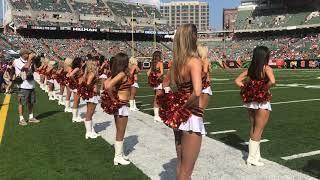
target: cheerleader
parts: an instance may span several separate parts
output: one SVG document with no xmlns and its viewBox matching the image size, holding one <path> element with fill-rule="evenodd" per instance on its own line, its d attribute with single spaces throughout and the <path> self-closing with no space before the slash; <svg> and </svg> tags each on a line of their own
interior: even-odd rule
<svg viewBox="0 0 320 180">
<path fill-rule="evenodd" d="M 46 72 L 46 77 L 47 81 L 48 91 L 49 100 L 55 100 L 54 97 L 54 82 L 56 81 L 54 81 L 56 74 L 56 61 L 50 61 L 48 65 L 48 68 Z"/>
<path fill-rule="evenodd" d="M 77 89 L 79 85 L 80 79 L 83 75 L 82 68 L 83 67 L 82 60 L 81 58 L 77 57 L 72 62 L 72 68 L 71 72 L 67 73 L 68 83 L 68 85 L 73 95 L 73 99 L 72 116 L 72 122 L 80 122 L 84 121 L 80 118 L 78 107 L 79 109 L 80 97 L 78 93 L 77 94 Z"/>
<path fill-rule="evenodd" d="M 64 63 L 64 71 L 66 74 L 66 79 L 64 79 L 64 84 L 66 84 L 66 94 L 65 107 L 64 111 L 67 112 L 72 112 L 72 109 L 70 107 L 70 99 L 72 94 L 71 90 L 69 86 L 69 80 L 68 82 L 69 78 L 68 79 L 67 74 L 70 74 L 72 71 L 72 67 L 73 59 L 71 58 L 66 58 L 65 62 Z"/>
<path fill-rule="evenodd" d="M 60 91 L 58 95 L 57 96 L 58 100 L 58 104 L 61 105 L 63 105 L 64 104 L 63 97 L 66 85 L 66 76 L 67 72 L 65 70 L 65 66 L 63 61 L 59 61 L 59 70 L 57 72 L 57 83 L 58 83 L 60 87 Z"/>
<path fill-rule="evenodd" d="M 275 77 L 272 68 L 268 65 L 270 54 L 269 48 L 262 46 L 254 48 L 252 60 L 249 68 L 239 75 L 235 80 L 236 85 L 241 88 L 241 97 L 243 101 L 245 107 L 247 108 L 251 124 L 249 144 L 249 154 L 246 162 L 249 165 L 262 166 L 265 164 L 261 162 L 260 147 L 260 142 L 263 131 L 268 121 L 271 110 L 271 106 L 270 101 L 272 96 L 270 92 L 270 88 L 275 84 Z"/>
<path fill-rule="evenodd" d="M 160 106 L 160 117 L 166 125 L 174 129 L 177 158 L 176 173 L 176 179 L 181 180 L 190 179 L 200 150 L 202 139 L 202 135 L 206 134 L 205 128 L 203 122 L 203 110 L 204 104 L 201 102 L 200 97 L 202 93 L 202 66 L 200 58 L 198 57 L 197 46 L 197 30 L 195 25 L 190 24 L 186 24 L 179 27 L 175 35 L 174 40 L 173 53 L 174 51 L 172 66 L 170 70 L 170 81 L 165 81 L 164 87 L 167 87 L 168 82 L 176 84 L 178 91 L 162 94 L 156 98 Z"/>
<path fill-rule="evenodd" d="M 40 81 L 40 87 L 43 91 L 44 90 L 46 89 L 45 80 L 45 76 L 48 66 L 49 60 L 45 58 L 42 58 L 41 66 L 39 67 Z"/>
<path fill-rule="evenodd" d="M 111 66 L 111 77 L 106 80 L 104 84 L 105 91 L 103 93 L 101 99 L 101 106 L 104 111 L 109 114 L 113 114 L 115 119 L 116 129 L 116 140 L 114 146 L 115 148 L 114 165 L 122 164 L 120 165 L 127 165 L 131 162 L 124 156 L 123 151 L 123 142 L 129 114 L 127 104 L 130 98 L 130 89 L 133 83 L 133 79 L 130 77 L 129 68 L 128 70 L 129 59 L 127 55 L 123 53 L 119 53 L 115 56 Z"/>
<path fill-rule="evenodd" d="M 99 60 L 99 67 L 100 67 L 98 72 L 99 74 L 99 81 L 101 82 L 99 82 L 102 86 L 99 86 L 102 88 L 99 90 L 103 90 L 103 86 L 104 81 L 108 78 L 108 74 L 110 77 L 110 66 L 108 62 L 108 61 L 105 60 L 103 56 L 101 56 Z"/>
<path fill-rule="evenodd" d="M 92 118 L 95 111 L 96 107 L 99 102 L 98 103 L 99 98 L 98 93 L 99 95 L 99 90 L 97 84 L 98 70 L 96 61 L 90 60 L 86 62 L 86 66 L 83 81 L 80 85 L 78 89 L 78 92 L 80 96 L 84 99 L 87 105 L 87 110 L 85 119 L 84 123 L 86 131 L 85 138 L 87 139 L 89 138 L 94 139 L 98 137 L 99 136 L 94 130 L 92 124 Z"/>
<path fill-rule="evenodd" d="M 137 88 L 139 88 L 138 81 L 138 73 L 140 72 L 140 68 L 139 70 L 137 59 L 133 57 L 131 57 L 129 61 L 129 65 L 130 75 L 134 77 L 134 83 L 131 87 L 130 94 L 130 100 L 129 102 L 130 106 L 130 110 L 134 111 L 138 111 L 139 110 L 136 105 L 135 96 L 136 96 Z"/>
<path fill-rule="evenodd" d="M 159 51 L 155 51 L 153 54 L 152 60 L 151 67 L 147 73 L 148 77 L 148 81 L 149 85 L 153 88 L 155 92 L 154 101 L 153 106 L 154 104 L 154 121 L 157 122 L 162 122 L 162 121 L 159 115 L 159 105 L 157 104 L 156 97 L 161 94 L 163 89 L 162 84 L 163 79 L 162 78 L 164 70 L 163 71 L 162 53 Z"/>
<path fill-rule="evenodd" d="M 202 65 L 202 94 L 200 98 L 200 100 L 204 105 L 204 110 L 207 106 L 209 101 L 209 96 L 212 96 L 212 92 L 210 84 L 211 80 L 210 75 L 210 64 L 208 60 L 208 47 L 200 46 L 198 46 L 198 52 L 201 59 Z"/>
</svg>

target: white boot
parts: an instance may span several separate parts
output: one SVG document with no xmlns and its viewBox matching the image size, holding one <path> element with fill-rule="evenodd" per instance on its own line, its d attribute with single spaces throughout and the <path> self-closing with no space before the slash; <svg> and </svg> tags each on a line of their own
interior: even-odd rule
<svg viewBox="0 0 320 180">
<path fill-rule="evenodd" d="M 54 100 L 53 96 L 53 92 L 51 91 L 48 92 L 49 99 L 50 101 Z"/>
<path fill-rule="evenodd" d="M 84 121 L 85 126 L 86 130 L 85 138 L 88 139 L 88 138 L 93 139 L 97 138 L 98 136 L 99 135 L 95 133 L 92 128 L 92 121 Z"/>
<path fill-rule="evenodd" d="M 257 153 L 259 148 L 260 142 L 256 141 L 254 141 L 250 139 L 249 142 L 249 153 L 247 161 L 248 166 L 249 165 L 262 166 L 265 164 L 261 162 L 259 162 L 257 157 L 258 153 Z"/>
<path fill-rule="evenodd" d="M 125 160 L 123 156 L 123 141 L 115 141 L 114 147 L 115 147 L 114 165 L 119 165 L 117 164 L 126 165 L 130 164 L 130 161 Z"/>
<path fill-rule="evenodd" d="M 58 104 L 61 105 L 63 105 L 63 100 L 62 102 L 63 98 L 62 95 L 58 94 L 57 96 L 58 100 Z"/>
<path fill-rule="evenodd" d="M 162 122 L 162 121 L 159 115 L 159 108 L 154 108 L 154 122 Z"/>
<path fill-rule="evenodd" d="M 59 100 L 59 94 L 58 94 L 55 92 L 53 92 L 53 96 L 54 100 Z"/>
<path fill-rule="evenodd" d="M 136 105 L 136 101 L 134 100 L 133 101 L 134 110 L 136 111 L 140 111 L 139 110 Z"/>
<path fill-rule="evenodd" d="M 134 111 L 134 100 L 129 100 L 130 110 L 133 111 Z"/>
<path fill-rule="evenodd" d="M 72 109 L 70 107 L 70 101 L 66 100 L 65 103 L 65 110 L 63 111 L 68 112 L 72 112 Z"/>
<path fill-rule="evenodd" d="M 82 122 L 83 120 L 79 117 L 79 113 L 78 108 L 74 108 L 73 110 L 72 108 L 72 122 Z"/>
<path fill-rule="evenodd" d="M 258 147 L 257 154 L 257 161 L 262 161 L 260 150 L 260 146 L 261 142 Z"/>
</svg>

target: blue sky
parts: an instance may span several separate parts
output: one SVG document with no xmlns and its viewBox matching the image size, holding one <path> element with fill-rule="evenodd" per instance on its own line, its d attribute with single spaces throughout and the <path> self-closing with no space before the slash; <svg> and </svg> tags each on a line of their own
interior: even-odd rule
<svg viewBox="0 0 320 180">
<path fill-rule="evenodd" d="M 222 16 L 223 10 L 223 8 L 232 8 L 236 7 L 240 4 L 240 0 L 201 0 L 208 2 L 210 7 L 210 26 L 216 28 L 214 29 L 221 30 L 222 28 L 222 20 L 223 14 Z M 153 4 L 159 6 L 160 1 L 163 2 L 175 1 L 173 0 L 128 0 L 126 1 L 134 2 L 138 2 L 142 3 Z M 0 4 L 1 8 L 0 9 L 0 17 L 2 20 L 2 4 Z M 186 1 L 191 1 L 189 0 L 183 0 Z M 178 1 L 178 0 L 174 0 L 176 1 Z"/>
</svg>

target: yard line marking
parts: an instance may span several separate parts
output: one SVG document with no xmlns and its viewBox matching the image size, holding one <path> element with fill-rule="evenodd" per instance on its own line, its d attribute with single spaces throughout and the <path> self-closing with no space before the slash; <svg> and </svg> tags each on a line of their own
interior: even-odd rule
<svg viewBox="0 0 320 180">
<path fill-rule="evenodd" d="M 260 139 L 260 143 L 268 142 L 270 140 L 266 139 L 262 139 L 261 141 Z M 248 145 L 250 143 L 248 142 L 244 142 L 239 144 L 243 145 Z"/>
<path fill-rule="evenodd" d="M 272 105 L 285 104 L 295 103 L 304 102 L 319 101 L 320 101 L 320 99 L 307 99 L 303 100 L 297 100 L 289 101 L 279 102 L 271 103 Z M 207 108 L 206 111 L 215 110 L 230 109 L 239 108 L 243 108 L 244 106 L 242 105 L 240 106 L 235 106 L 223 107 L 211 108 Z"/>
<path fill-rule="evenodd" d="M 211 122 L 205 122 L 202 124 L 207 125 L 211 124 Z"/>
<path fill-rule="evenodd" d="M 136 101 L 136 103 L 144 103 L 141 101 Z"/>
<path fill-rule="evenodd" d="M 135 96 L 138 98 L 150 97 L 154 96 L 154 94 L 153 95 L 149 95 L 139 96 Z"/>
<path fill-rule="evenodd" d="M 285 160 L 289 160 L 305 157 L 312 156 L 320 154 L 320 150 L 315 150 L 317 151 L 313 151 L 305 153 L 296 154 L 289 156 L 281 157 L 281 159 Z"/>
<path fill-rule="evenodd" d="M 1 144 L 4 131 L 6 119 L 7 119 L 7 113 L 9 108 L 10 98 L 11 100 L 11 95 L 6 95 L 4 99 L 3 104 L 0 111 L 1 116 L 0 119 L 0 144 Z"/>
<path fill-rule="evenodd" d="M 213 93 L 217 93 L 230 92 L 240 92 L 240 89 L 236 90 L 224 90 L 214 91 L 213 89 Z M 293 88 L 291 87 L 274 87 L 276 88 L 271 88 L 271 90 L 276 89 L 282 89 Z M 302 88 L 304 87 L 299 87 Z"/>
<path fill-rule="evenodd" d="M 151 110 L 155 108 L 153 107 L 151 108 L 141 109 L 145 111 L 147 110 Z"/>
<path fill-rule="evenodd" d="M 152 105 L 150 104 L 145 104 L 141 105 L 141 107 L 148 106 Z"/>
<path fill-rule="evenodd" d="M 211 82 L 212 81 L 229 81 L 231 79 L 224 79 L 212 78 Z"/>
<path fill-rule="evenodd" d="M 229 133 L 236 132 L 236 130 L 224 130 L 226 131 L 222 131 L 210 132 L 210 134 L 214 135 L 218 134 L 222 134 Z"/>
</svg>

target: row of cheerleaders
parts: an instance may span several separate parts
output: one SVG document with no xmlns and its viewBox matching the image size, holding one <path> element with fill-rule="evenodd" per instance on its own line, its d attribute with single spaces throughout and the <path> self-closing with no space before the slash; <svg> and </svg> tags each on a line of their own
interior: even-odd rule
<svg viewBox="0 0 320 180">
<path fill-rule="evenodd" d="M 126 54 L 119 53 L 108 61 L 99 62 L 98 58 L 92 57 L 85 61 L 80 58 L 68 58 L 64 61 L 56 62 L 44 60 L 41 66 L 37 71 L 40 75 L 40 87 L 48 93 L 50 100 L 59 100 L 59 104 L 65 106 L 65 112 L 72 112 L 72 122 L 84 122 L 86 130 L 85 138 L 95 139 L 99 136 L 94 130 L 92 123 L 92 119 L 97 105 L 100 103 L 103 110 L 106 114 L 114 115 L 117 130 L 116 134 L 114 164 L 127 165 L 131 163 L 123 153 L 123 140 L 130 110 L 134 111 L 138 110 L 135 101 L 135 95 L 138 87 L 138 74 L 140 70 L 137 65 L 137 59 L 133 58 L 129 58 Z M 196 132 L 202 135 L 206 134 L 205 128 L 203 122 L 204 108 L 184 106 L 193 92 L 192 82 L 185 83 L 177 85 L 176 91 L 172 91 L 169 87 L 163 87 L 163 83 L 169 79 L 169 73 L 165 74 L 163 65 L 161 52 L 157 51 L 153 53 L 150 71 L 147 72 L 148 78 L 148 83 L 154 90 L 155 95 L 154 100 L 154 121 L 164 123 L 171 128 L 186 131 Z M 264 82 L 254 81 L 247 83 L 241 90 L 241 96 L 244 103 L 253 102 L 261 102 L 270 101 L 271 95 L 266 87 Z M 202 60 L 203 67 L 202 86 L 202 93 L 207 102 L 212 94 L 210 83 L 210 64 L 207 57 L 208 52 L 205 47 L 204 50 L 199 49 L 199 54 Z M 87 109 L 85 119 L 80 118 L 78 110 L 81 97 L 87 103 Z M 54 94 L 54 84 L 59 84 L 60 88 L 60 93 Z M 70 106 L 70 99 L 73 94 L 73 107 Z M 130 103 L 130 108 L 126 105 Z M 64 100 L 64 93 L 66 95 Z"/>
</svg>

